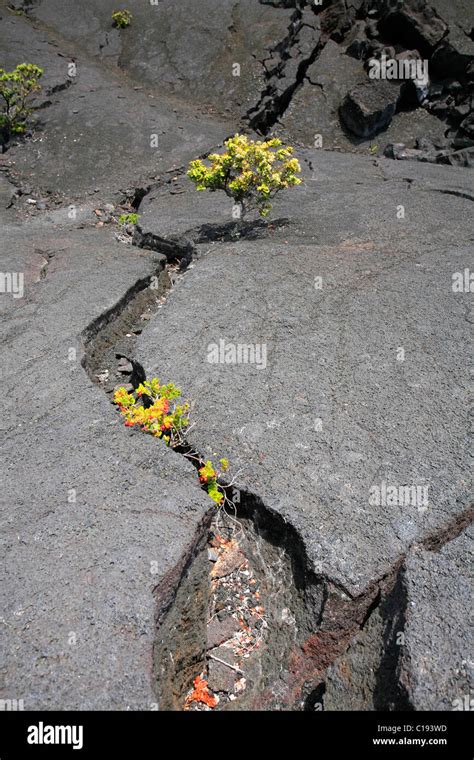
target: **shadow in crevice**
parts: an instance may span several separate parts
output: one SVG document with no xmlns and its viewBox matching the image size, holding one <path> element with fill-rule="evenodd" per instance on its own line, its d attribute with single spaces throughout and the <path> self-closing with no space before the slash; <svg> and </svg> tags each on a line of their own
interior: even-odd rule
<svg viewBox="0 0 474 760">
<path fill-rule="evenodd" d="M 324 596 L 324 581 L 314 575 L 309 565 L 303 543 L 297 532 L 276 513 L 264 506 L 260 499 L 252 494 L 233 488 L 235 512 L 228 524 L 233 531 L 238 520 L 237 536 L 240 549 L 250 563 L 254 578 L 258 579 L 265 625 L 265 644 L 246 665 L 247 688 L 230 709 L 300 709 L 301 700 L 288 689 L 282 693 L 280 679 L 282 668 L 286 672 L 298 640 L 313 632 L 321 618 Z M 157 589 L 156 635 L 154 649 L 154 672 L 156 693 L 162 709 L 182 710 L 186 695 L 195 676 L 206 671 L 206 634 L 210 581 L 207 547 L 201 532 L 185 563 Z M 214 531 L 222 532 L 221 518 L 214 512 Z"/>
<path fill-rule="evenodd" d="M 316 687 L 308 696 L 305 701 L 303 710 L 311 712 L 318 711 L 322 711 L 324 708 L 324 696 L 326 689 L 326 684 L 323 682 Z"/>
<path fill-rule="evenodd" d="M 196 229 L 193 234 L 194 244 L 216 241 L 225 242 L 233 242 L 241 240 L 252 240 L 264 238 L 268 232 L 280 227 L 288 225 L 291 221 L 287 218 L 281 218 L 271 221 L 264 219 L 234 221 L 222 224 L 205 224 Z"/>
<path fill-rule="evenodd" d="M 400 569 L 394 585 L 390 592 L 381 601 L 379 610 L 384 621 L 383 634 L 383 655 L 376 673 L 376 681 L 373 696 L 373 702 L 375 710 L 409 711 L 413 709 L 410 703 L 407 692 L 400 678 L 400 669 L 402 649 L 404 642 L 404 634 L 407 603 L 407 595 L 404 580 L 404 570 Z"/>
<path fill-rule="evenodd" d="M 196 245 L 212 242 L 238 242 L 242 240 L 251 240 L 262 239 L 279 227 L 287 226 L 290 222 L 289 218 L 281 218 L 271 221 L 264 219 L 250 220 L 246 221 L 240 220 L 217 224 L 207 223 L 187 230 L 181 234 L 173 237 L 165 238 L 150 232 L 143 232 L 138 223 L 133 236 L 133 244 L 142 249 L 155 251 L 165 255 L 169 263 L 179 262 L 181 271 L 189 265 L 196 254 Z"/>
</svg>

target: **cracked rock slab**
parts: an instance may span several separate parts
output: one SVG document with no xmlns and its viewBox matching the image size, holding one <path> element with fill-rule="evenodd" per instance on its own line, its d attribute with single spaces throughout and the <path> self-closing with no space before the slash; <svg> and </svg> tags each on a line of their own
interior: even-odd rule
<svg viewBox="0 0 474 760">
<path fill-rule="evenodd" d="M 414 710 L 472 710 L 471 702 L 474 685 L 474 671 L 472 659 L 473 636 L 470 612 L 473 603 L 472 584 L 472 569 L 474 532 L 471 525 L 459 536 L 446 544 L 437 552 L 419 548 L 412 551 L 406 560 L 404 580 L 407 598 L 404 644 L 401 648 L 401 679 L 406 688 Z"/>
<path fill-rule="evenodd" d="M 65 6 L 63 0 L 42 0 L 27 10 L 30 16 L 44 22 L 68 39 L 79 43 L 92 56 L 114 63 L 129 74 L 139 86 L 147 85 L 158 88 L 161 92 L 179 96 L 192 101 L 205 111 L 217 112 L 237 117 L 252 105 L 263 86 L 264 69 L 261 62 L 268 54 L 268 50 L 284 37 L 294 10 L 289 7 L 271 7 L 253 0 L 203 0 L 198 3 L 193 0 L 161 0 L 156 6 L 137 0 L 129 0 L 127 7 L 134 17 L 129 28 L 120 31 L 113 28 L 111 16 L 116 7 L 116 0 L 108 0 L 98 3 L 93 0 L 83 0 L 79 6 L 73 2 Z"/>
<path fill-rule="evenodd" d="M 69 43 L 57 42 L 54 34 L 35 27 L 26 18 L 6 15 L 0 25 L 0 42 L 5 63 L 12 67 L 25 57 L 25 47 L 33 60 L 44 68 L 44 106 L 35 112 L 32 121 L 32 136 L 26 142 L 11 146 L 1 160 L 8 167 L 18 183 L 28 184 L 36 189 L 72 199 L 97 194 L 101 197 L 121 197 L 139 184 L 150 184 L 169 168 L 183 165 L 213 144 L 221 142 L 233 130 L 229 122 L 204 116 L 198 118 L 187 106 L 166 97 L 136 89 L 121 71 L 102 66 Z M 46 92 L 58 80 L 70 83 L 67 88 L 49 96 Z M 75 62 L 75 76 L 68 77 L 68 65 Z"/>
<path fill-rule="evenodd" d="M 452 292 L 453 273 L 463 271 L 472 255 L 468 221 L 472 201 L 448 190 L 454 183 L 469 186 L 464 170 L 424 165 L 409 167 L 418 180 L 414 183 L 384 174 L 394 163 L 313 151 L 303 154 L 309 170 L 304 185 L 275 202 L 274 217 L 292 220 L 282 229 L 269 230 L 266 239 L 202 246 L 198 260 L 139 338 L 138 357 L 150 376 L 173 377 L 195 403 L 192 443 L 204 456 L 214 452 L 229 459 L 244 489 L 257 494 L 269 509 L 279 512 L 297 528 L 314 569 L 357 595 L 386 573 L 411 544 L 434 533 L 469 507 L 469 493 L 466 427 L 468 376 L 465 357 L 469 326 L 466 315 L 468 293 Z M 381 494 L 383 483 L 400 487 L 428 487 L 428 504 L 398 492 L 396 503 L 387 504 Z M 227 363 L 224 353 L 228 344 L 254 346 L 254 361 Z M 185 195 L 177 195 L 155 208 L 163 222 L 179 213 Z M 404 222 L 396 216 L 400 203 L 407 209 Z M 208 194 L 209 210 L 203 221 L 212 220 L 212 196 Z"/>
<path fill-rule="evenodd" d="M 297 90 L 275 129 L 276 134 L 281 135 L 305 145 L 314 145 L 316 135 L 321 134 L 324 148 L 342 147 L 347 150 L 352 146 L 342 132 L 339 119 L 339 107 L 348 89 L 365 81 L 367 77 L 361 62 L 344 55 L 343 50 L 334 41 L 329 40 L 318 57 L 309 67 L 302 87 Z"/>
<path fill-rule="evenodd" d="M 113 307 L 134 284 L 162 266 L 162 257 L 118 245 L 109 232 L 39 223 L 21 227 L 13 211 L 0 211 L 2 226 L 0 253 L 2 271 L 22 271 L 26 277 L 24 298 L 14 299 L 11 293 L 2 293 L 2 386 L 8 390 L 2 421 L 2 464 L 1 523 L 2 527 L 1 634 L 2 659 L 0 689 L 1 699 L 24 699 L 25 710 L 52 709 L 150 709 L 157 700 L 153 688 L 152 661 L 157 605 L 154 590 L 192 548 L 209 503 L 197 484 L 194 468 L 181 457 L 144 435 L 129 435 L 101 389 L 91 383 L 80 363 L 84 353 L 82 332 L 100 314 Z M 48 256 L 47 273 L 42 279 L 37 277 L 38 249 Z"/>
<path fill-rule="evenodd" d="M 470 525 L 462 533 L 445 535 L 439 547 L 414 546 L 409 552 L 388 594 L 384 594 L 367 620 L 346 651 L 327 671 L 324 686 L 324 710 L 356 709 L 369 710 L 385 709 L 426 711 L 431 710 L 469 710 L 473 684 L 473 665 L 471 657 L 473 638 L 469 611 L 472 607 L 472 567 L 473 531 Z"/>
</svg>

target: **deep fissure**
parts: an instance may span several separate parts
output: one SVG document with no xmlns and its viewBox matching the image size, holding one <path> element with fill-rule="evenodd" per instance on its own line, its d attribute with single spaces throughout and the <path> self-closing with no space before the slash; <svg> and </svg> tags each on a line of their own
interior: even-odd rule
<svg viewBox="0 0 474 760">
<path fill-rule="evenodd" d="M 279 95 L 276 89 L 274 79 L 284 76 L 286 63 L 290 57 L 291 50 L 298 40 L 298 34 L 305 25 L 303 21 L 303 4 L 298 4 L 292 17 L 290 26 L 286 37 L 271 49 L 270 53 L 278 53 L 280 60 L 270 71 L 266 70 L 266 78 L 268 83 L 261 93 L 258 102 L 248 110 L 244 117 L 252 129 L 265 136 L 275 125 L 288 108 L 294 95 L 304 82 L 308 68 L 318 58 L 326 43 L 327 39 L 322 37 L 312 50 L 310 56 L 300 61 L 293 82 Z"/>
<path fill-rule="evenodd" d="M 219 693 L 220 700 L 215 709 L 323 709 L 329 697 L 327 675 L 335 664 L 349 652 L 354 641 L 367 630 L 377 615 L 382 619 L 370 645 L 374 648 L 380 647 L 380 635 L 383 639 L 372 697 L 375 709 L 410 709 L 406 693 L 398 677 L 399 648 L 394 642 L 392 620 L 398 620 L 397 631 L 404 626 L 404 597 L 402 578 L 403 556 L 391 572 L 356 598 L 325 576 L 314 573 L 307 557 L 303 541 L 294 527 L 279 514 L 268 508 L 259 497 L 234 486 L 230 499 L 240 531 L 238 549 L 242 551 L 259 586 L 266 625 L 264 642 L 248 673 L 242 665 L 233 665 L 240 687 L 237 694 Z M 153 676 L 158 697 L 163 709 L 183 709 L 192 690 L 193 680 L 202 673 L 209 676 L 209 662 L 233 670 L 216 655 L 209 655 L 207 622 L 209 613 L 212 581 L 208 556 L 220 529 L 215 525 L 220 513 L 211 506 L 197 529 L 195 539 L 173 571 L 166 576 L 155 590 L 157 610 Z M 116 305 L 98 317 L 84 333 L 85 348 L 83 365 L 93 382 L 101 384 L 108 393 L 113 389 L 100 376 L 100 370 L 113 358 L 128 357 L 133 370 L 128 379 L 134 387 L 144 379 L 144 369 L 132 358 L 134 340 L 141 330 L 140 321 L 144 308 L 151 315 L 170 290 L 169 267 L 185 269 L 193 259 L 196 243 L 187 234 L 180 241 L 153 240 L 154 250 L 162 255 L 155 263 L 153 274 L 136 282 Z M 474 517 L 471 509 L 423 543 L 427 548 L 436 549 L 456 536 Z M 205 458 L 184 445 L 179 452 L 198 467 Z M 150 286 L 152 277 L 158 277 L 159 287 L 152 292 Z M 228 525 L 222 532 L 232 541 L 232 533 Z M 142 246 L 139 234 L 133 242 Z"/>
<path fill-rule="evenodd" d="M 311 711 L 325 709 L 358 709 L 397 710 L 413 709 L 400 673 L 401 646 L 398 638 L 404 633 L 407 596 L 404 565 L 407 554 L 401 555 L 392 568 L 357 597 L 322 573 L 315 573 L 299 531 L 255 494 L 234 486 L 228 489 L 232 507 L 228 516 L 210 504 L 178 562 L 154 590 L 156 602 L 156 629 L 152 676 L 161 709 L 184 710 L 196 677 L 203 674 L 219 701 L 215 709 L 283 709 Z M 134 359 L 135 340 L 144 325 L 164 303 L 175 282 L 195 258 L 198 244 L 259 238 L 267 233 L 267 221 L 214 225 L 204 224 L 171 239 L 143 232 L 138 223 L 132 243 L 140 249 L 150 251 L 150 273 L 136 281 L 116 303 L 91 322 L 83 334 L 84 350 L 82 365 L 91 380 L 110 395 L 117 384 L 135 387 L 146 378 L 142 365 Z M 287 36 L 270 51 L 280 56 L 274 67 L 267 69 L 266 83 L 255 105 L 246 113 L 247 124 L 261 134 L 268 134 L 291 104 L 294 97 L 307 80 L 324 92 L 324 86 L 310 80 L 307 69 L 317 60 L 331 35 L 322 34 L 309 56 L 300 56 L 292 80 L 282 92 L 275 87 L 276 80 L 287 77 L 286 67 L 303 25 L 303 10 L 312 6 L 298 1 Z M 472 505 L 415 546 L 437 553 L 473 522 L 474 509 Z M 249 644 L 236 635 L 217 643 L 219 635 L 210 642 L 210 625 L 216 620 L 224 627 L 232 616 L 228 603 L 237 609 L 235 633 L 240 634 L 242 616 L 258 617 L 259 628 L 245 617 Z M 184 166 L 163 173 L 170 176 L 131 190 L 126 200 L 136 212 L 147 195 L 184 174 Z M 214 568 L 227 558 L 221 544 L 235 542 L 228 551 L 239 552 L 246 559 L 218 579 L 230 584 L 223 594 Z M 206 457 L 185 444 L 175 450 L 198 468 Z M 225 659 L 236 654 L 228 643 L 235 638 L 244 643 L 238 661 Z M 431 188 L 427 190 L 473 200 L 466 192 Z M 37 251 L 46 258 L 39 278 L 49 277 L 47 268 L 54 253 Z M 50 95 L 67 89 L 72 82 L 68 80 L 45 91 Z M 361 668 L 353 668 L 362 648 L 369 652 Z M 221 680 L 226 672 L 228 687 L 217 688 L 211 668 Z M 272 225 L 288 224 L 288 219 L 278 219 Z M 474 40 L 474 29 L 465 35 Z M 35 0 L 24 3 L 27 11 Z M 47 100 L 38 109 L 52 104 Z"/>
</svg>

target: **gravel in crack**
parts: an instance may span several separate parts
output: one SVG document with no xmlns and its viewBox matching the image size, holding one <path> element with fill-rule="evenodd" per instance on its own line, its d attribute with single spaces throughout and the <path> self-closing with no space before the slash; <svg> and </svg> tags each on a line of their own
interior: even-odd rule
<svg viewBox="0 0 474 760">
<path fill-rule="evenodd" d="M 260 585 L 249 560 L 245 555 L 234 533 L 235 528 L 215 528 L 210 535 L 208 547 L 210 586 L 210 598 L 207 634 L 206 669 L 197 676 L 187 694 L 184 710 L 202 711 L 222 709 L 239 699 L 251 683 L 252 673 L 258 670 L 259 651 L 265 639 L 267 624 L 261 598 Z"/>
</svg>

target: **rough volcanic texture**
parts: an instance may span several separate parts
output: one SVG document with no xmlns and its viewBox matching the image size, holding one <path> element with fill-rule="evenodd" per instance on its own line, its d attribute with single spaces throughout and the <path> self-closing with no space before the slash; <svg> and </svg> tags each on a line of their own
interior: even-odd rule
<svg viewBox="0 0 474 760">
<path fill-rule="evenodd" d="M 174 568 L 190 548 L 208 505 L 195 480 L 193 469 L 185 460 L 143 436 L 129 436 L 101 390 L 90 382 L 81 366 L 84 348 L 81 334 L 95 318 L 119 302 L 130 287 L 153 272 L 153 254 L 141 254 L 114 241 L 111 234 L 93 228 L 80 230 L 44 222 L 31 223 L 25 231 L 13 211 L 0 210 L 2 229 L 1 269 L 25 272 L 25 299 L 2 295 L 2 384 L 9 389 L 2 416 L 2 456 L 5 478 L 2 490 L 2 551 L 3 561 L 2 600 L 2 698 L 24 697 L 25 709 L 148 709 L 156 700 L 152 689 L 151 664 L 156 606 L 153 590 L 166 573 Z"/>
<path fill-rule="evenodd" d="M 366 151 L 372 140 L 377 150 L 393 143 L 404 143 L 409 148 L 421 147 L 417 143 L 427 139 L 434 144 L 434 148 L 422 147 L 422 158 L 426 161 L 452 163 L 445 157 L 473 145 L 469 131 L 469 119 L 472 112 L 472 87 L 474 48 L 471 31 L 474 26 L 473 6 L 463 2 L 456 4 L 438 2 L 434 8 L 423 0 L 353 3 L 338 0 L 323 8 L 313 6 L 314 14 L 307 8 L 297 13 L 282 47 L 277 49 L 278 64 L 268 68 L 267 84 L 258 107 L 249 112 L 250 124 L 265 131 L 273 128 L 275 132 L 306 146 L 314 145 L 317 134 L 326 148 Z M 369 78 L 370 61 L 383 58 L 398 60 L 422 58 L 427 65 L 428 81 L 425 88 L 416 86 L 402 74 L 391 85 L 402 84 L 402 97 L 387 98 L 387 80 Z M 312 28 L 317 31 L 312 34 L 313 50 L 301 46 L 300 35 Z M 361 102 L 354 104 L 353 89 Z M 355 106 L 357 118 L 350 118 Z M 453 163 L 460 165 L 459 157 L 454 157 Z"/>
<path fill-rule="evenodd" d="M 125 30 L 114 29 L 111 17 L 117 3 L 113 0 L 98 3 L 93 0 L 85 0 L 79 5 L 72 0 L 42 0 L 32 7 L 25 4 L 29 13 L 68 39 L 78 43 L 90 54 L 127 71 L 141 85 L 150 85 L 160 91 L 178 95 L 212 111 L 238 113 L 240 108 L 244 112 L 252 105 L 263 85 L 263 68 L 260 62 L 268 55 L 268 50 L 283 38 L 294 10 L 261 5 L 257 0 L 221 0 L 217 6 L 214 0 L 162 0 L 155 5 L 139 0 L 131 0 L 126 4 L 133 16 L 133 23 Z M 234 64 L 241 65 L 237 76 Z"/>
<path fill-rule="evenodd" d="M 474 45 L 471 31 L 474 26 L 473 6 L 464 0 L 428 2 L 421 0 L 351 2 L 347 0 L 335 0 L 320 6 L 302 2 L 266 3 L 255 0 L 224 0 L 216 12 L 213 0 L 198 4 L 190 0 L 162 0 L 155 7 L 133 0 L 129 4 L 134 23 L 124 31 L 112 27 L 113 0 L 98 4 L 92 0 L 81 3 L 42 0 L 33 4 L 19 0 L 12 5 L 78 44 L 91 55 L 129 75 L 141 86 L 149 85 L 163 94 L 183 96 L 204 113 L 219 113 L 231 118 L 247 115 L 249 126 L 264 132 L 273 130 L 308 147 L 315 145 L 315 135 L 322 135 L 324 147 L 366 151 L 372 138 L 381 132 L 382 150 L 387 144 L 405 142 L 407 148 L 415 148 L 417 140 L 428 139 L 440 144 L 435 150 L 454 152 L 473 142 L 465 123 L 472 111 Z M 413 55 L 426 60 L 430 79 L 425 91 L 416 92 L 412 82 L 404 80 L 405 96 L 382 109 L 384 118 L 373 119 L 372 108 L 355 122 L 338 112 L 355 86 L 371 82 L 370 102 L 386 101 L 386 81 L 368 79 L 368 61 L 384 56 L 397 59 Z M 424 160 L 437 161 L 439 155 L 424 149 Z M 145 113 L 140 122 L 148 121 Z"/>
<path fill-rule="evenodd" d="M 356 635 L 345 653 L 332 664 L 326 675 L 322 704 L 325 711 L 354 710 L 368 710 L 387 709 L 388 705 L 386 701 L 379 701 L 380 686 L 383 682 L 387 692 L 393 684 L 386 678 L 387 673 L 383 671 L 381 666 L 384 658 L 387 641 L 385 636 L 386 624 L 378 607 L 372 614 L 361 632 Z M 400 705 L 389 704 L 391 708 L 400 708 Z"/>
<path fill-rule="evenodd" d="M 302 533 L 315 571 L 325 573 L 352 592 L 360 593 L 371 581 L 385 573 L 408 546 L 469 506 L 466 481 L 467 455 L 465 447 L 468 379 L 464 351 L 470 326 L 466 318 L 468 293 L 452 293 L 452 273 L 465 270 L 471 254 L 469 181 L 463 170 L 421 167 L 413 184 L 390 173 L 398 164 L 313 151 L 305 155 L 313 170 L 306 172 L 305 186 L 274 205 L 274 218 L 291 218 L 290 224 L 260 240 L 204 246 L 198 266 L 189 272 L 157 317 L 149 322 L 139 339 L 139 358 L 150 374 L 173 372 L 196 401 L 196 426 L 191 438 L 199 451 L 222 451 L 241 472 L 245 488 L 260 495 L 268 507 L 279 511 Z M 429 485 L 430 508 L 369 506 L 369 487 L 383 481 L 406 485 Z M 208 363 L 208 346 L 221 342 L 266 344 L 268 366 Z M 159 200 L 160 218 L 145 202 L 141 228 L 162 234 L 168 218 L 184 218 L 192 229 L 194 196 L 183 193 Z M 199 206 L 195 216 L 222 224 L 227 220 L 225 209 L 216 209 L 209 193 L 207 216 Z M 400 204 L 406 208 L 406 219 L 397 218 Z M 404 361 L 396 360 L 399 347 L 405 349 Z"/>
<path fill-rule="evenodd" d="M 471 172 L 474 137 L 472 106 L 473 5 L 465 0 L 386 2 L 335 0 L 322 8 L 294 0 L 205 2 L 160 0 L 158 6 L 132 0 L 133 26 L 120 32 L 110 23 L 115 1 L 0 0 L 0 66 L 11 68 L 24 59 L 44 67 L 43 87 L 26 135 L 0 144 L 0 274 L 24 274 L 24 297 L 1 291 L 4 480 L 1 509 L 3 557 L 0 699 L 24 699 L 25 709 L 149 709 L 157 703 L 156 675 L 166 666 L 160 653 L 184 641 L 162 708 L 177 705 L 205 649 L 207 534 L 214 506 L 200 487 L 192 464 L 159 442 L 124 428 L 106 392 L 146 370 L 180 384 L 193 403 L 192 445 L 204 455 L 227 456 L 241 486 L 241 514 L 260 574 L 270 589 L 271 628 L 257 668 L 263 688 L 248 704 L 254 709 L 304 709 L 323 702 L 325 709 L 450 709 L 469 692 L 467 552 L 473 535 L 459 532 L 472 520 L 467 448 L 470 379 L 466 359 L 472 322 L 469 276 L 473 250 Z M 296 144 L 305 183 L 276 202 L 271 222 L 237 224 L 229 198 L 193 191 L 183 172 L 189 160 L 218 148 L 226 136 L 243 130 L 278 134 Z M 369 85 L 378 99 L 386 84 L 368 80 L 369 57 L 417 55 L 429 57 L 430 88 L 401 87 L 391 123 L 378 121 L 360 138 L 340 123 L 340 107 L 350 92 Z M 208 345 L 222 341 L 266 348 L 264 364 L 210 364 Z M 427 502 L 371 503 L 370 488 L 383 485 L 428 488 Z M 121 213 L 139 211 L 137 228 L 116 224 Z M 357 156 L 318 150 L 318 146 L 366 154 Z M 461 292 L 452 289 L 455 273 L 463 273 Z M 369 157 L 386 146 L 391 159 Z"/>
<path fill-rule="evenodd" d="M 393 588 L 380 601 L 346 651 L 328 670 L 324 684 L 324 710 L 408 709 L 420 711 L 433 710 L 466 710 L 473 687 L 472 662 L 468 653 L 472 650 L 472 631 L 468 611 L 472 605 L 472 526 L 441 547 L 435 545 L 412 547 L 399 571 Z"/>
<path fill-rule="evenodd" d="M 367 77 L 361 62 L 345 55 L 343 50 L 334 40 L 329 40 L 322 50 L 318 59 L 308 67 L 302 86 L 296 91 L 280 121 L 275 127 L 275 133 L 282 136 L 291 134 L 292 138 L 305 145 L 315 145 L 316 135 L 320 135 L 323 148 L 329 147 L 351 149 L 351 141 L 341 130 L 339 118 L 339 108 L 348 90 L 357 85 L 365 82 Z"/>
<path fill-rule="evenodd" d="M 107 71 L 82 54 L 77 55 L 70 44 L 59 50 L 54 38 L 47 32 L 32 26 L 23 18 L 11 17 L 1 6 L 0 43 L 4 67 L 14 67 L 24 56 L 25 45 L 33 62 L 40 63 L 45 70 L 44 81 L 45 91 L 40 97 L 45 106 L 35 113 L 32 138 L 27 144 L 9 148 L 4 160 L 14 176 L 41 192 L 74 199 L 100 192 L 105 197 L 123 197 L 127 190 L 149 184 L 173 166 L 180 166 L 224 139 L 232 130 L 231 125 L 199 116 L 186 105 L 134 88 L 121 71 Z M 73 60 L 76 66 L 76 76 L 68 77 L 68 65 Z M 67 89 L 48 97 L 47 92 L 58 85 Z"/>
<path fill-rule="evenodd" d="M 440 551 L 431 551 L 420 548 L 410 553 L 406 563 L 405 579 L 406 595 L 406 619 L 404 644 L 401 648 L 401 679 L 407 690 L 411 703 L 416 710 L 439 710 L 466 709 L 466 696 L 469 701 L 474 685 L 474 676 L 472 658 L 473 635 L 469 612 L 472 608 L 472 583 L 473 531 L 471 526 L 457 538 L 442 547 Z"/>
<path fill-rule="evenodd" d="M 389 125 L 395 113 L 400 95 L 399 88 L 395 87 L 390 83 L 384 81 L 383 85 L 375 86 L 371 83 L 366 83 L 355 88 L 348 93 L 341 105 L 340 113 L 344 124 L 356 135 L 366 139 L 374 136 Z"/>
</svg>

